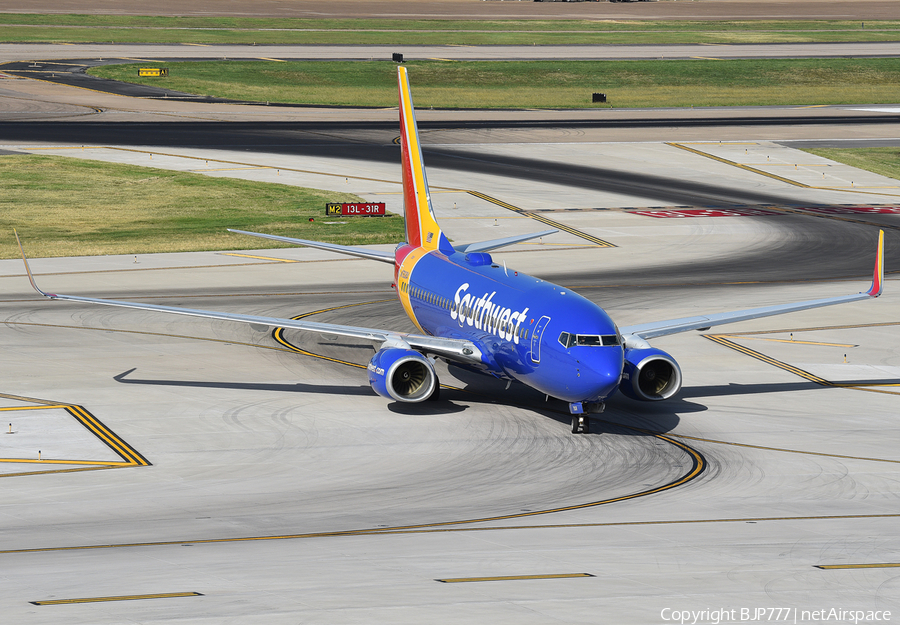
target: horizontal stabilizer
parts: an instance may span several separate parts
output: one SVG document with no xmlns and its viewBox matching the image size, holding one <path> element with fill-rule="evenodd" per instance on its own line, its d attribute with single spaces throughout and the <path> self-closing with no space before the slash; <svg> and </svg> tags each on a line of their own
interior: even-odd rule
<svg viewBox="0 0 900 625">
<path fill-rule="evenodd" d="M 553 229 L 541 232 L 523 235 L 518 235 L 459 246 L 455 244 L 454 249 L 459 252 L 464 253 L 486 252 L 514 244 L 549 235 L 556 233 L 559 230 Z"/>
<path fill-rule="evenodd" d="M 314 241 L 293 238 L 245 231 L 232 229 L 228 229 L 229 232 L 253 236 L 298 245 L 364 258 L 392 264 L 394 263 L 394 255 L 391 253 L 368 249 Z"/>
</svg>

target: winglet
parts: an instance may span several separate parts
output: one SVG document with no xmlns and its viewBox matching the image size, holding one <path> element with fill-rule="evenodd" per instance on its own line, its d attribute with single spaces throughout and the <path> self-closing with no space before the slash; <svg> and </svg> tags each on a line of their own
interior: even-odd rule
<svg viewBox="0 0 900 625">
<path fill-rule="evenodd" d="M 16 229 L 14 229 L 14 232 L 17 242 L 25 267 L 28 278 L 33 288 L 41 295 L 52 299 L 57 297 L 55 294 L 49 294 L 44 292 L 37 286 L 30 268 Z"/>
<path fill-rule="evenodd" d="M 874 271 L 872 284 L 867 293 L 870 297 L 877 297 L 882 294 L 884 278 L 884 231 L 880 230 Z"/>
</svg>

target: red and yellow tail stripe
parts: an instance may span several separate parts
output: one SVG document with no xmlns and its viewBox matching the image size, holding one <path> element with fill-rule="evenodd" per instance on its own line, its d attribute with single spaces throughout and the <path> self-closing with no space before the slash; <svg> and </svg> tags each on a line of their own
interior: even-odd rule
<svg viewBox="0 0 900 625">
<path fill-rule="evenodd" d="M 884 231 L 880 230 L 874 273 L 871 287 L 867 293 L 872 297 L 877 297 L 882 294 L 883 286 L 884 262 Z"/>
<path fill-rule="evenodd" d="M 407 240 L 410 246 L 423 248 L 429 251 L 438 249 L 441 232 L 434 215 L 422 156 L 414 110 L 406 68 L 401 65 L 398 70 L 400 125 L 401 134 L 402 173 L 404 212 Z"/>
<path fill-rule="evenodd" d="M 429 251 L 421 247 L 413 250 L 405 256 L 398 268 L 398 276 L 396 281 L 397 291 L 400 301 L 408 317 L 422 333 L 427 333 L 417 318 L 414 307 L 410 290 L 414 288 L 411 282 L 411 276 L 416 265 Z"/>
</svg>

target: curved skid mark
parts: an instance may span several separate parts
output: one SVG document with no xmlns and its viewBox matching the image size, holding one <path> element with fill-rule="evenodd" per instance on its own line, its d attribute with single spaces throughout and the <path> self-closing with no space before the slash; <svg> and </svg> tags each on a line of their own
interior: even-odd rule
<svg viewBox="0 0 900 625">
<path fill-rule="evenodd" d="M 595 507 L 628 500 L 659 493 L 684 485 L 700 476 L 707 466 L 704 456 L 698 451 L 687 444 L 659 433 L 598 419 L 599 421 L 654 437 L 680 449 L 691 459 L 692 466 L 685 474 L 664 485 L 630 494 L 602 500 L 548 509 L 505 515 L 501 515 L 479 518 L 365 530 L 359 531 L 370 531 L 375 533 L 445 527 L 466 524 L 491 522 L 549 514 Z M 293 345 L 283 337 L 283 328 L 278 328 L 273 331 L 273 337 L 281 344 L 298 353 L 348 366 L 365 369 L 365 365 L 350 362 L 307 351 Z M 394 300 L 381 300 L 343 305 L 306 313 L 292 318 L 298 319 L 349 307 L 369 305 Z M 441 388 L 469 392 L 457 387 L 441 384 Z M 567 412 L 549 410 L 567 416 Z M 521 404 L 514 404 L 523 407 L 528 407 Z"/>
</svg>

